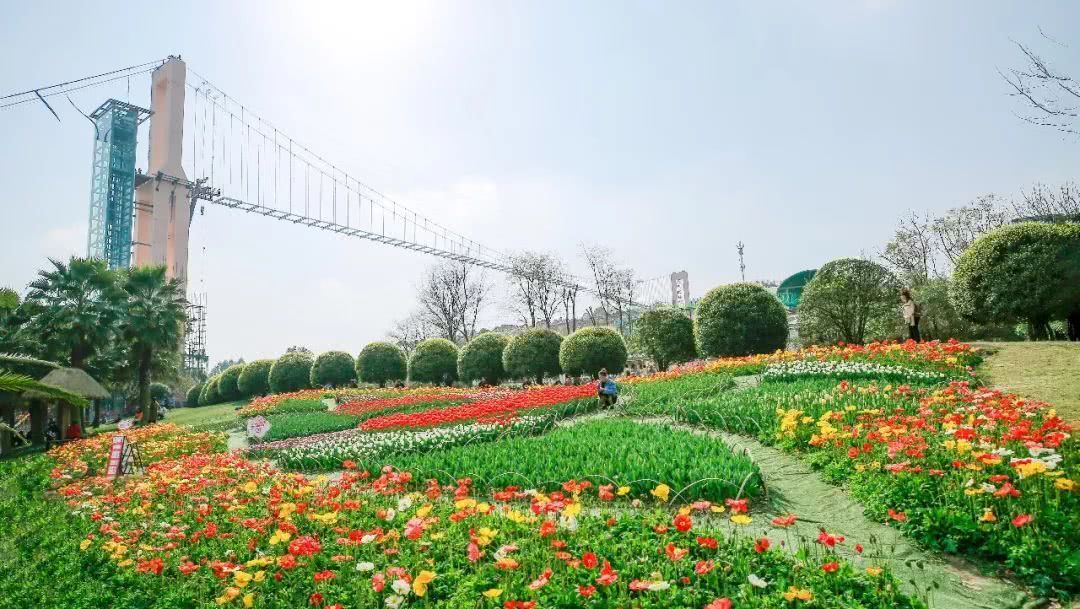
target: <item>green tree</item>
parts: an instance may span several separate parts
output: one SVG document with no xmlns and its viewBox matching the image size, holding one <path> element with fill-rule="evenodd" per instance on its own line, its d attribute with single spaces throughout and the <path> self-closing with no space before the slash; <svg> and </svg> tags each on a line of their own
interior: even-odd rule
<svg viewBox="0 0 1080 609">
<path fill-rule="evenodd" d="M 699 301 L 695 313 L 695 335 L 698 348 L 703 356 L 716 357 L 739 356 L 761 353 L 768 353 L 785 347 L 788 335 L 787 311 L 775 296 L 759 284 L 743 282 L 718 287 L 711 290 Z"/>
<path fill-rule="evenodd" d="M 22 329 L 26 336 L 26 344 L 38 345 L 38 356 L 67 363 L 72 367 L 85 369 L 87 360 L 116 339 L 117 323 L 124 314 L 125 295 L 119 284 L 117 273 L 109 270 L 103 260 L 72 257 L 67 263 L 50 258 L 51 268 L 39 271 L 38 276 L 29 286 L 25 303 L 29 319 Z"/>
<path fill-rule="evenodd" d="M 190 407 L 196 407 L 201 405 L 199 401 L 200 395 L 204 386 L 204 383 L 197 383 L 190 388 L 186 394 L 185 399 L 185 406 Z"/>
<path fill-rule="evenodd" d="M 894 275 L 879 264 L 863 259 L 845 258 L 832 261 L 822 266 L 804 289 L 798 308 L 800 340 L 805 344 L 829 344 L 841 341 L 855 344 L 897 336 L 901 331 L 900 325 L 902 321 L 899 306 L 899 283 Z"/>
<path fill-rule="evenodd" d="M 243 397 L 263 396 L 269 392 L 269 379 L 270 371 L 275 361 L 272 359 L 259 359 L 246 364 L 237 381 L 237 386 L 242 398 Z"/>
<path fill-rule="evenodd" d="M 167 384 L 158 382 L 153 382 L 150 387 L 151 399 L 161 404 L 170 398 L 172 394 L 172 389 Z"/>
<path fill-rule="evenodd" d="M 1075 329 L 1080 323 L 1080 223 L 1061 224 L 1021 223 L 1004 226 L 980 237 L 961 255 L 954 270 L 951 299 L 956 308 L 965 318 L 982 323 L 1005 322 L 1027 322 L 1031 339 L 1047 338 L 1051 321 L 1069 319 L 1072 337 L 1077 338 Z"/>
<path fill-rule="evenodd" d="M 167 356 L 178 354 L 182 345 L 186 312 L 186 302 L 181 284 L 175 279 L 168 278 L 164 266 L 133 268 L 126 273 L 123 288 L 127 295 L 127 307 L 120 326 L 121 336 L 130 346 L 130 357 L 136 372 L 136 382 L 138 389 L 138 402 L 144 411 L 144 423 L 152 423 L 157 420 L 157 410 L 150 400 L 150 385 L 156 364 L 172 363 L 176 360 Z"/>
<path fill-rule="evenodd" d="M 696 350 L 693 323 L 687 315 L 680 310 L 673 307 L 662 307 L 644 312 L 635 324 L 635 338 L 646 355 L 654 361 L 658 369 L 666 370 L 670 364 L 688 361 L 696 357 Z"/>
<path fill-rule="evenodd" d="M 345 386 L 356 380 L 356 362 L 350 354 L 342 351 L 330 351 L 321 354 L 315 359 L 310 372 L 310 381 L 312 386 L 319 387 L 329 384 L 334 387 Z"/>
<path fill-rule="evenodd" d="M 563 338 L 553 330 L 536 328 L 529 330 L 512 338 L 503 352 L 503 366 L 509 378 L 535 378 L 538 384 L 543 383 L 544 376 L 557 376 L 562 370 L 559 361 L 559 354 Z"/>
<path fill-rule="evenodd" d="M 418 344 L 409 362 L 409 379 L 416 382 L 438 384 L 442 383 L 448 385 L 457 379 L 457 366 L 458 348 L 449 340 L 438 338 L 424 340 Z"/>
<path fill-rule="evenodd" d="M 217 362 L 208 372 L 208 376 L 213 376 L 221 373 L 230 367 L 240 364 L 245 364 L 245 360 L 241 357 L 234 359 L 225 359 Z"/>
<path fill-rule="evenodd" d="M 565 373 L 574 375 L 585 374 L 595 377 L 602 368 L 613 374 L 621 372 L 625 367 L 628 355 L 626 344 L 622 336 L 612 328 L 592 326 L 580 329 L 562 341 L 559 356 L 560 367 Z"/>
<path fill-rule="evenodd" d="M 364 346 L 356 360 L 356 370 L 359 381 L 367 383 L 377 383 L 380 387 L 384 387 L 388 381 L 405 380 L 408 372 L 408 362 L 404 351 L 396 345 L 386 342 L 374 342 Z"/>
<path fill-rule="evenodd" d="M 245 367 L 245 364 L 234 364 L 220 373 L 218 384 L 218 392 L 220 397 L 223 402 L 233 401 L 241 398 L 242 394 L 238 386 L 238 381 Z"/>
<path fill-rule="evenodd" d="M 272 393 L 280 393 L 296 391 L 310 387 L 310 372 L 314 359 L 309 351 L 292 351 L 285 354 L 276 360 L 271 368 L 269 376 L 270 389 Z"/>
<path fill-rule="evenodd" d="M 457 363 L 458 375 L 464 382 L 472 382 L 476 380 L 481 380 L 489 384 L 498 384 L 507 376 L 503 363 L 503 353 L 510 340 L 504 335 L 493 332 L 485 332 L 473 338 L 460 350 Z"/>
</svg>

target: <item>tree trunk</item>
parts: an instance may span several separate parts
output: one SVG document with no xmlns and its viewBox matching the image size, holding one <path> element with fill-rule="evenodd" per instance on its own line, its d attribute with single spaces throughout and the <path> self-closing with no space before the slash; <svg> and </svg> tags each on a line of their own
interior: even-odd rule
<svg viewBox="0 0 1080 609">
<path fill-rule="evenodd" d="M 1067 318 L 1067 332 L 1068 340 L 1073 341 L 1080 341 L 1080 309 L 1073 310 Z"/>
<path fill-rule="evenodd" d="M 5 456 L 13 450 L 12 433 L 5 429 L 0 429 L 0 456 Z M 10 427 L 14 428 L 14 406 L 10 404 L 0 404 L 0 422 Z"/>
<path fill-rule="evenodd" d="M 150 395 L 150 377 L 152 357 L 152 353 L 146 352 L 140 357 L 138 373 L 138 391 L 139 397 L 138 402 L 143 412 L 143 421 L 147 424 L 154 423 L 157 419 L 157 410 L 156 405 L 152 403 Z"/>
<path fill-rule="evenodd" d="M 93 402 L 93 418 L 94 416 L 93 426 L 95 429 L 99 427 L 101 423 L 101 400 L 96 398 Z"/>
</svg>

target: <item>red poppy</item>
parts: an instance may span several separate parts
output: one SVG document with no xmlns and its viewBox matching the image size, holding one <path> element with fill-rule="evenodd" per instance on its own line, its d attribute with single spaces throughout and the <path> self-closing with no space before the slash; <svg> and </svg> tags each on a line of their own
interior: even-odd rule
<svg viewBox="0 0 1080 609">
<path fill-rule="evenodd" d="M 907 520 L 907 515 L 903 512 L 898 512 L 890 508 L 887 511 L 889 519 L 894 520 L 898 522 L 903 522 Z"/>
<path fill-rule="evenodd" d="M 578 585 L 578 592 L 580 596 L 587 598 L 591 596 L 596 592 L 596 588 L 591 585 Z"/>
<path fill-rule="evenodd" d="M 839 566 L 838 562 L 829 562 L 822 565 L 821 568 L 824 572 L 828 573 L 832 573 L 838 570 Z"/>
<path fill-rule="evenodd" d="M 711 537 L 706 537 L 700 536 L 695 539 L 699 545 L 706 548 L 714 550 L 718 548 L 718 543 L 716 539 Z"/>
<path fill-rule="evenodd" d="M 618 578 L 618 573 L 613 569 L 608 561 L 604 560 L 601 569 L 601 574 L 596 580 L 596 582 L 604 586 L 608 586 L 616 582 Z"/>
<path fill-rule="evenodd" d="M 288 552 L 295 556 L 310 556 L 318 553 L 321 549 L 319 542 L 313 537 L 304 535 L 294 540 L 288 545 Z"/>
<path fill-rule="evenodd" d="M 756 553 L 763 553 L 770 548 L 770 541 L 767 537 L 763 537 L 756 540 L 754 548 Z"/>
<path fill-rule="evenodd" d="M 698 561 L 695 565 L 694 570 L 697 575 L 702 576 L 708 573 L 714 569 L 715 565 L 714 561 L 710 560 L 704 560 Z"/>
<path fill-rule="evenodd" d="M 324 598 L 322 594 L 316 592 L 311 594 L 309 598 L 309 604 L 313 606 L 320 606 L 324 602 Z"/>
<path fill-rule="evenodd" d="M 315 582 L 319 582 L 331 580 L 336 578 L 336 573 L 330 570 L 324 570 L 319 572 L 315 573 L 313 577 Z"/>
<path fill-rule="evenodd" d="M 726 598 L 720 598 L 713 601 L 704 607 L 704 609 L 732 609 L 733 605 L 731 600 L 725 597 Z"/>
<path fill-rule="evenodd" d="M 1023 526 L 1029 523 L 1033 520 L 1032 516 L 1028 514 L 1021 514 L 1014 518 L 1011 522 L 1013 526 L 1018 528 Z"/>
<path fill-rule="evenodd" d="M 686 514 L 679 514 L 673 519 L 673 524 L 678 532 L 684 533 L 688 531 L 692 528 L 692 518 Z"/>
<path fill-rule="evenodd" d="M 772 519 L 772 524 L 777 526 L 786 528 L 794 524 L 797 520 L 796 515 L 790 514 L 786 516 L 778 516 Z"/>
<path fill-rule="evenodd" d="M 583 566 L 588 569 L 593 569 L 597 566 L 598 562 L 597 556 L 592 552 L 587 552 L 582 555 L 581 559 Z"/>
</svg>

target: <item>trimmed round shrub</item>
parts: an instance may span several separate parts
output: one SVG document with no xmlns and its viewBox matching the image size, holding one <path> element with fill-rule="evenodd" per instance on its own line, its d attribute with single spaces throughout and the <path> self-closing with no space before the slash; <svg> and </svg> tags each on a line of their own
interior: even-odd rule
<svg viewBox="0 0 1080 609">
<path fill-rule="evenodd" d="M 545 376 L 556 376 L 562 371 L 559 360 L 560 347 L 564 338 L 552 330 L 536 328 L 511 338 L 503 352 L 503 366 L 509 378 L 535 378 L 537 383 L 542 383 Z"/>
<path fill-rule="evenodd" d="M 486 332 L 475 337 L 464 346 L 459 352 L 457 364 L 459 378 L 466 382 L 481 380 L 490 384 L 497 384 L 507 376 L 503 363 L 503 353 L 509 342 L 507 336 L 493 332 Z"/>
<path fill-rule="evenodd" d="M 351 382 L 356 381 L 356 363 L 351 354 L 340 351 L 330 351 L 321 354 L 316 358 L 311 368 L 310 377 L 311 386 L 322 387 L 328 385 L 335 387 L 347 386 Z"/>
<path fill-rule="evenodd" d="M 185 399 L 185 406 L 190 407 L 196 407 L 201 405 L 199 401 L 200 395 L 204 386 L 202 382 L 191 387 L 186 394 Z"/>
<path fill-rule="evenodd" d="M 220 375 L 213 375 L 205 384 L 199 399 L 200 405 L 210 405 L 219 403 L 221 400 L 218 391 L 218 386 Z"/>
<path fill-rule="evenodd" d="M 269 391 L 269 376 L 271 368 L 275 361 L 272 359 L 260 359 L 245 364 L 242 372 L 237 380 L 237 386 L 240 393 L 241 397 L 250 397 L 266 395 Z"/>
<path fill-rule="evenodd" d="M 983 323 L 1004 323 L 1027 322 L 1031 338 L 1045 338 L 1049 333 L 1050 321 L 1077 317 L 1080 312 L 1080 224 L 1021 223 L 1000 227 L 978 238 L 962 253 L 955 267 L 950 297 L 958 312 L 967 319 Z"/>
<path fill-rule="evenodd" d="M 218 383 L 218 394 L 223 402 L 233 401 L 240 399 L 242 395 L 238 387 L 238 380 L 243 371 L 245 364 L 236 364 L 225 369 L 221 374 Z"/>
<path fill-rule="evenodd" d="M 449 340 L 437 338 L 423 340 L 418 344 L 409 362 L 408 376 L 410 380 L 421 383 L 448 384 L 457 379 L 457 364 L 458 348 Z"/>
<path fill-rule="evenodd" d="M 769 353 L 786 346 L 788 334 L 787 311 L 778 298 L 760 285 L 743 282 L 718 287 L 709 291 L 699 302 L 695 312 L 695 338 L 701 355 L 712 357 L 739 356 L 762 353 Z"/>
<path fill-rule="evenodd" d="M 559 364 L 564 373 L 575 375 L 585 374 L 595 377 L 601 368 L 606 368 L 609 373 L 620 373 L 625 367 L 628 355 L 626 344 L 622 336 L 613 329 L 606 327 L 587 327 L 574 332 L 562 341 L 559 353 Z"/>
<path fill-rule="evenodd" d="M 285 354 L 276 360 L 270 370 L 269 378 L 270 392 L 275 393 L 293 392 L 310 387 L 310 374 L 314 359 L 310 352 L 293 351 Z"/>
<path fill-rule="evenodd" d="M 156 401 L 160 404 L 168 400 L 172 394 L 172 389 L 166 384 L 158 382 L 153 382 L 150 386 L 150 391 L 151 399 Z"/>
<path fill-rule="evenodd" d="M 356 371 L 359 382 L 375 383 L 382 387 L 389 381 L 406 380 L 408 373 L 408 362 L 404 351 L 399 347 L 393 344 L 385 342 L 372 342 L 363 348 L 356 360 Z"/>
<path fill-rule="evenodd" d="M 653 360 L 659 370 L 666 370 L 670 364 L 689 361 L 696 356 L 696 350 L 693 323 L 685 313 L 672 307 L 662 307 L 642 313 L 635 325 L 636 337 L 641 348 L 648 357 Z"/>
<path fill-rule="evenodd" d="M 831 344 L 841 341 L 858 345 L 873 340 L 899 337 L 905 334 L 899 296 L 900 285 L 896 277 L 881 265 L 865 259 L 844 258 L 831 261 L 821 267 L 804 289 L 797 309 L 799 321 L 799 338 L 805 344 Z"/>
</svg>

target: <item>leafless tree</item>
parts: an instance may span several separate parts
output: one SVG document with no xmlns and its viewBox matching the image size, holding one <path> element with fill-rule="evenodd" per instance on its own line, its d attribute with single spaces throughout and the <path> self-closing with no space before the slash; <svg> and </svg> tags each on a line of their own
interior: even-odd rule
<svg viewBox="0 0 1080 609">
<path fill-rule="evenodd" d="M 1014 41 L 1021 53 L 1025 64 L 1022 68 L 1015 68 L 998 72 L 1012 89 L 1011 95 L 1019 97 L 1028 108 L 1027 114 L 1020 115 L 1021 119 L 1036 125 L 1048 127 L 1070 134 L 1080 133 L 1080 127 L 1077 123 L 1080 116 L 1080 83 L 1069 76 L 1053 68 L 1028 46 Z M 1048 36 L 1039 29 L 1043 38 L 1056 44 L 1060 44 Z"/>
<path fill-rule="evenodd" d="M 436 328 L 440 335 L 452 341 L 469 341 L 475 333 L 478 318 L 490 290 L 490 284 L 482 270 L 473 268 L 469 265 L 450 262 L 445 262 L 429 268 L 417 290 L 422 313 L 431 325 Z"/>
<path fill-rule="evenodd" d="M 928 216 L 921 216 L 913 211 L 907 216 L 902 218 L 893 239 L 888 243 L 880 255 L 891 269 L 898 276 L 910 287 L 917 287 L 923 285 L 932 277 L 937 275 L 938 238 L 933 229 L 933 220 Z"/>
<path fill-rule="evenodd" d="M 1070 221 L 1076 221 L 1076 217 L 1080 215 L 1080 189 L 1075 182 L 1066 182 L 1055 190 L 1041 183 L 1037 183 L 1028 191 L 1022 193 L 1022 201 L 1015 205 L 1016 214 L 1021 217 L 1036 217 L 1042 219 L 1055 219 L 1059 218 Z"/>
<path fill-rule="evenodd" d="M 568 334 L 577 330 L 576 301 L 581 288 L 573 279 L 569 274 L 564 272 L 560 290 L 560 298 L 563 308 L 566 333 Z"/>
<path fill-rule="evenodd" d="M 553 255 L 533 252 L 522 252 L 511 257 L 510 297 L 511 307 L 528 327 L 536 327 L 541 320 L 548 329 L 561 303 L 560 296 L 565 273 L 563 263 Z"/>
<path fill-rule="evenodd" d="M 590 325 L 594 326 L 598 325 L 598 319 L 597 312 L 595 308 L 591 306 L 588 306 L 585 311 L 586 317 L 589 317 Z"/>
<path fill-rule="evenodd" d="M 638 284 L 634 270 L 626 267 L 613 270 L 611 280 L 614 285 L 614 292 L 613 305 L 618 315 L 619 329 L 624 335 L 628 334 Z"/>
<path fill-rule="evenodd" d="M 951 209 L 943 216 L 934 220 L 932 229 L 950 265 L 954 265 L 965 249 L 979 236 L 1007 223 L 1011 218 L 1000 196 L 989 194 L 980 197 L 963 207 Z"/>
<path fill-rule="evenodd" d="M 396 322 L 389 335 L 392 341 L 404 351 L 407 357 L 411 356 L 417 344 L 421 341 L 438 335 L 438 330 L 433 327 L 425 311 L 415 311 L 407 317 Z"/>
<path fill-rule="evenodd" d="M 603 314 L 605 326 L 610 323 L 610 318 L 614 303 L 617 299 L 618 283 L 614 280 L 613 275 L 616 270 L 612 251 L 608 248 L 597 245 L 588 245 L 582 244 L 581 248 L 583 257 L 588 265 L 594 281 L 594 285 L 597 302 Z"/>
</svg>

